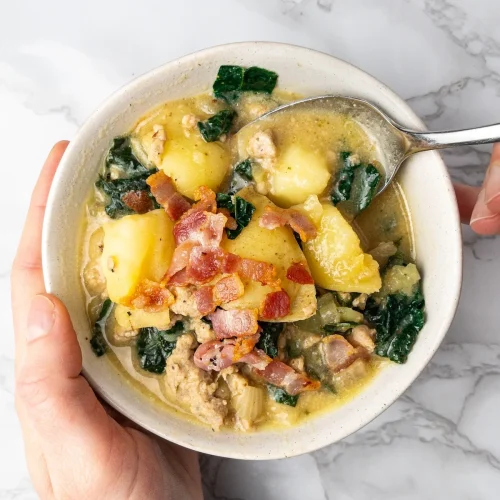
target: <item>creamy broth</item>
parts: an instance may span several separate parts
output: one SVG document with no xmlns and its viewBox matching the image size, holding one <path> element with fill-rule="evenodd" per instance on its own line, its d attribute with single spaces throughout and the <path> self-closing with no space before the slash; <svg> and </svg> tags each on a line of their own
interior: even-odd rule
<svg viewBox="0 0 500 500">
<path fill-rule="evenodd" d="M 313 192 L 318 207 L 329 203 L 333 185 L 342 167 L 341 152 L 353 152 L 360 164 L 372 164 L 383 172 L 376 146 L 360 126 L 349 118 L 329 111 L 292 111 L 262 120 L 231 137 L 226 133 L 215 142 L 204 142 L 196 126 L 197 121 L 203 121 L 227 108 L 227 104 L 207 93 L 163 104 L 142 117 L 130 133 L 131 151 L 143 165 L 151 165 L 151 152 L 158 140 L 158 130 L 165 134 L 157 166 L 171 177 L 178 191 L 187 198 L 194 198 L 197 186 L 205 185 L 217 192 L 227 190 L 231 183 L 232 167 L 247 159 L 252 139 L 260 132 L 272 131 L 272 138 L 278 153 L 277 159 L 271 168 L 264 158 L 253 162 L 252 173 L 256 197 L 264 196 L 282 208 L 299 206 Z M 260 414 L 249 424 L 239 417 L 230 382 L 215 372 L 210 372 L 217 389 L 211 398 L 219 398 L 228 409 L 224 419 L 223 428 L 247 431 L 273 427 L 297 425 L 306 419 L 344 404 L 363 389 L 387 361 L 380 356 L 364 354 L 349 365 L 328 376 L 328 381 L 318 375 L 323 385 L 318 390 L 301 392 L 295 407 L 277 402 L 266 394 Z M 391 243 L 406 262 L 413 262 L 414 255 L 410 216 L 401 187 L 395 182 L 380 196 L 376 197 L 367 209 L 358 215 L 350 202 L 339 203 L 338 207 L 344 219 L 352 225 L 361 242 L 361 252 L 368 252 L 381 244 Z M 150 373 L 142 368 L 136 346 L 138 329 L 124 327 L 112 311 L 105 323 L 105 338 L 108 348 L 107 358 L 134 389 L 147 394 L 153 404 L 159 404 L 167 411 L 175 411 L 198 423 L 215 425 L 199 415 L 193 416 L 192 408 L 168 384 L 169 373 Z M 109 199 L 96 187 L 89 197 L 84 223 L 85 227 L 81 256 L 82 283 L 87 297 L 87 311 L 91 323 L 96 322 L 109 290 L 102 269 L 116 264 L 103 261 L 104 226 L 110 220 L 104 209 Z M 253 93 L 244 94 L 234 106 L 238 116 L 233 124 L 233 131 L 279 105 L 300 98 L 297 94 L 275 90 L 272 95 Z M 317 313 L 312 319 L 303 314 L 296 326 L 286 327 L 280 335 L 279 359 L 293 366 L 302 373 L 293 360 L 306 356 L 291 357 L 289 345 L 294 342 L 292 329 L 309 330 Z M 321 286 L 317 286 L 317 295 L 325 299 L 331 295 L 337 311 L 349 309 L 355 318 L 363 314 L 362 307 L 353 305 L 359 293 L 351 294 L 339 289 L 333 295 Z M 246 365 L 237 371 L 253 386 L 265 388 L 267 384 Z M 101 171 L 110 180 L 124 178 L 123 171 L 112 167 L 107 172 L 104 164 Z M 292 309 L 300 299 L 298 290 L 302 285 L 286 288 L 292 300 Z M 244 228 L 242 234 L 223 248 L 238 254 L 236 242 L 245 240 Z M 353 328 L 352 317 L 341 320 L 344 328 Z M 183 167 L 187 161 L 200 166 L 198 171 Z M 304 160 L 311 170 L 304 181 Z M 263 286 L 244 282 L 245 287 L 257 286 L 259 294 Z M 171 328 L 174 315 L 171 310 L 167 323 Z M 189 332 L 191 323 L 184 321 L 185 330 Z M 288 184 L 297 186 L 296 191 L 288 189 Z M 309 244 L 303 243 L 295 250 L 301 254 L 300 248 Z"/>
</svg>

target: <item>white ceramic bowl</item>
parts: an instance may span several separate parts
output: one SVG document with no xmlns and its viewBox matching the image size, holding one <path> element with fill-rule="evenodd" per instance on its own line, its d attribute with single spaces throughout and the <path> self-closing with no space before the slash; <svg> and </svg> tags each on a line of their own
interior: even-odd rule
<svg viewBox="0 0 500 500">
<path fill-rule="evenodd" d="M 209 428 L 194 424 L 149 403 L 146 397 L 132 389 L 105 358 L 96 358 L 85 340 L 89 332 L 78 268 L 79 229 L 84 203 L 97 174 L 101 159 L 113 137 L 128 132 L 139 117 L 151 108 L 163 102 L 203 92 L 210 88 L 221 64 L 256 65 L 271 69 L 279 73 L 279 87 L 307 95 L 338 94 L 364 98 L 379 106 L 400 123 L 410 128 L 423 129 L 423 124 L 401 98 L 371 76 L 347 63 L 322 53 L 291 45 L 262 42 L 251 42 L 219 46 L 198 52 L 166 64 L 133 81 L 114 94 L 100 106 L 81 128 L 65 154 L 52 186 L 44 224 L 43 245 L 43 268 L 47 290 L 56 295 L 66 304 L 81 342 L 85 375 L 97 392 L 117 410 L 145 428 L 175 443 L 210 454 L 243 459 L 267 459 L 288 457 L 311 451 L 344 438 L 364 426 L 396 400 L 415 379 L 430 360 L 447 332 L 457 305 L 461 284 L 461 246 L 460 225 L 453 189 L 445 166 L 437 153 L 422 153 L 410 159 L 404 167 L 400 178 L 410 207 L 415 235 L 418 265 L 423 272 L 423 285 L 426 302 L 427 321 L 405 366 L 392 364 L 381 372 L 361 394 L 341 408 L 312 419 L 299 426 L 277 431 L 266 431 L 246 435 L 229 431 L 214 433 Z"/>
</svg>

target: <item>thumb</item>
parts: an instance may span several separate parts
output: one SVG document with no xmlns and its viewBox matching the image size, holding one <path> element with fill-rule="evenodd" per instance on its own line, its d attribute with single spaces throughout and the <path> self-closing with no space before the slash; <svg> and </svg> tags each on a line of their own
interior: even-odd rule
<svg viewBox="0 0 500 500">
<path fill-rule="evenodd" d="M 107 415 L 88 383 L 80 374 L 82 366 L 82 357 L 80 347 L 67 310 L 59 300 L 53 296 L 41 294 L 33 297 L 29 310 L 25 331 L 25 352 L 17 378 L 16 390 L 18 402 L 22 407 L 20 414 L 24 424 L 34 428 L 46 453 L 51 449 L 75 446 L 102 446 L 109 438 L 109 426 L 115 424 Z"/>
</svg>

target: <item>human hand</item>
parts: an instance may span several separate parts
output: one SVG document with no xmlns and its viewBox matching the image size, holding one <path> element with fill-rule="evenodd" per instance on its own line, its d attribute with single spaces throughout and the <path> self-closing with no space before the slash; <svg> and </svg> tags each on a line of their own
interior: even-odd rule
<svg viewBox="0 0 500 500">
<path fill-rule="evenodd" d="M 41 234 L 46 202 L 53 176 L 68 143 L 59 141 L 49 154 L 33 193 L 25 226 L 12 271 L 12 305 L 16 343 L 16 406 L 23 432 L 28 466 L 36 490 L 43 499 L 149 499 L 202 499 L 200 476 L 196 453 L 187 450 L 120 423 L 108 414 L 85 379 L 81 376 L 82 360 L 79 344 L 66 308 L 56 297 L 46 294 L 41 267 Z"/>
<path fill-rule="evenodd" d="M 487 235 L 500 234 L 500 142 L 494 145 L 488 169 L 486 173 L 485 179 L 481 188 L 467 186 L 462 184 L 455 184 L 455 190 L 458 202 L 461 219 L 463 223 L 470 224 L 472 229 L 477 233 L 483 235 Z"/>
</svg>

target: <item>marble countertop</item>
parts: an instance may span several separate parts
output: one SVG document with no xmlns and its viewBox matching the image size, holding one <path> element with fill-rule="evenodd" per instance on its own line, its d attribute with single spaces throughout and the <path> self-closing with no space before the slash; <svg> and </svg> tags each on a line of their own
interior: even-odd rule
<svg viewBox="0 0 500 500">
<path fill-rule="evenodd" d="M 5 4 L 0 21 L 0 128 L 4 190 L 0 200 L 0 217 L 4 235 L 0 247 L 0 444 L 0 499 L 25 500 L 36 498 L 25 466 L 21 436 L 14 409 L 13 340 L 9 303 L 9 272 L 32 188 L 43 159 L 56 139 L 71 138 L 85 118 L 109 93 L 138 75 L 177 56 L 212 45 L 243 40 L 274 40 L 308 46 L 338 56 L 371 73 L 402 95 L 432 130 L 467 127 L 500 121 L 500 5 L 497 0 L 200 0 L 170 1 L 89 0 L 81 2 L 19 0 Z M 457 316 L 439 352 L 411 388 L 387 411 L 368 426 L 346 440 L 305 456 L 273 462 L 248 462 L 203 456 L 201 460 L 207 500 L 398 499 L 498 499 L 500 486 L 500 237 L 481 238 L 464 228 L 465 260 L 464 288 Z M 464 147 L 443 154 L 454 179 L 478 185 L 482 179 L 490 147 Z"/>
</svg>

